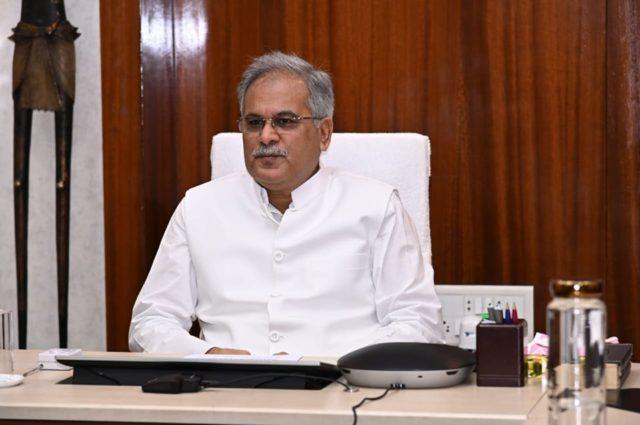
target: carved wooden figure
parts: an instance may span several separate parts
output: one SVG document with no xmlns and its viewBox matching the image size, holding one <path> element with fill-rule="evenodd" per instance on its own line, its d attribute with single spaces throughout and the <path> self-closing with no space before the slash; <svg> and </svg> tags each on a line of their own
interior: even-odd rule
<svg viewBox="0 0 640 425">
<path fill-rule="evenodd" d="M 27 256 L 29 159 L 33 110 L 55 111 L 56 172 L 56 238 L 59 330 L 60 347 L 67 347 L 69 236 L 70 177 L 73 107 L 75 92 L 75 55 L 73 42 L 79 35 L 76 28 L 67 21 L 63 0 L 22 0 L 21 18 L 10 39 L 15 42 L 13 66 L 14 132 L 14 201 L 18 307 L 19 347 L 26 348 L 27 336 Z"/>
</svg>

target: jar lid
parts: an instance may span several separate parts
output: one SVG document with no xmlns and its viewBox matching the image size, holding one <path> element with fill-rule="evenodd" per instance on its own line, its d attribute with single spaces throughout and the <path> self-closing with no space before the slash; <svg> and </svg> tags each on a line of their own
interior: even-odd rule
<svg viewBox="0 0 640 425">
<path fill-rule="evenodd" d="M 574 297 L 586 298 L 587 297 L 597 297 L 601 295 L 603 291 L 603 283 L 601 279 L 587 280 L 576 280 L 554 279 L 550 281 L 550 291 L 552 296 L 559 297 L 565 297 L 569 298 Z"/>
</svg>

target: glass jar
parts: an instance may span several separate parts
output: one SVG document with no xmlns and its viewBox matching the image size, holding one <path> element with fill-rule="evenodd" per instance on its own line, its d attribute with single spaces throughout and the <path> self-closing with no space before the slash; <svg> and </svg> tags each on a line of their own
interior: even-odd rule
<svg viewBox="0 0 640 425">
<path fill-rule="evenodd" d="M 551 280 L 550 289 L 553 298 L 547 307 L 547 332 L 549 336 L 548 383 L 549 411 L 549 424 L 557 425 L 580 424 L 605 424 L 605 414 L 606 390 L 604 372 L 604 361 L 606 322 L 606 306 L 600 299 L 603 286 L 601 280 Z"/>
</svg>

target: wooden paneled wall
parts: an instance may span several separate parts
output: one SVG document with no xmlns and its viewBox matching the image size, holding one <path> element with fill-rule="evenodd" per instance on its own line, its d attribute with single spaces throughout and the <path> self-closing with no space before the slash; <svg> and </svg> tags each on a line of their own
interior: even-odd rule
<svg viewBox="0 0 640 425">
<path fill-rule="evenodd" d="M 606 146 L 606 259 L 607 305 L 609 309 L 609 330 L 634 343 L 634 361 L 640 361 L 640 314 L 638 310 L 640 303 L 640 31 L 640 1 L 610 1 L 607 6 L 607 52 L 606 121 L 607 125 Z"/>
<path fill-rule="evenodd" d="M 106 208 L 109 350 L 126 350 L 127 327 L 134 296 L 142 283 L 170 215 L 187 188 L 210 179 L 209 151 L 212 134 L 234 130 L 238 113 L 234 87 L 250 58 L 275 49 L 299 54 L 333 74 L 336 94 L 335 130 L 341 132 L 404 131 L 428 134 L 432 139 L 431 224 L 436 283 L 533 284 L 536 292 L 535 329 L 543 330 L 550 277 L 605 277 L 610 333 L 640 346 L 640 316 L 635 311 L 640 302 L 640 43 L 638 35 L 640 4 L 639 0 L 498 1 L 339 0 L 261 1 L 140 0 L 139 9 L 122 12 L 103 0 L 103 92 L 105 108 L 105 204 Z M 117 34 L 106 28 L 121 28 Z"/>
<path fill-rule="evenodd" d="M 146 207 L 146 200 L 143 196 L 142 185 L 144 178 L 142 171 L 141 104 L 140 63 L 139 55 L 140 17 L 138 4 L 126 0 L 110 1 L 100 0 L 103 119 L 103 158 L 104 176 L 106 311 L 107 321 L 107 349 L 127 351 L 127 334 L 133 302 L 145 277 L 147 264 L 143 260 L 145 251 L 154 249 L 145 247 L 144 233 L 147 227 L 140 212 Z"/>
</svg>

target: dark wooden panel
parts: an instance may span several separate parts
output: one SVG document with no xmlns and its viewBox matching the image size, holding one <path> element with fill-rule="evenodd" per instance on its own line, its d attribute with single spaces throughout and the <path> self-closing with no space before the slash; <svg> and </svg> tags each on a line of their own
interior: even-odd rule
<svg viewBox="0 0 640 425">
<path fill-rule="evenodd" d="M 107 340 L 108 350 L 127 351 L 127 332 L 131 316 L 131 309 L 141 283 L 144 279 L 146 272 L 142 265 L 144 246 L 144 218 L 141 213 L 143 197 L 141 168 L 142 164 L 140 124 L 140 111 L 139 12 L 137 2 L 125 1 L 104 1 L 100 2 L 102 82 L 104 190 Z"/>
<path fill-rule="evenodd" d="M 212 132 L 208 117 L 207 108 L 209 90 L 208 85 L 214 75 L 208 73 L 207 64 L 208 64 L 207 45 L 209 38 L 208 2 L 197 0 L 174 0 L 175 79 L 174 114 L 170 118 L 175 124 L 175 133 L 176 155 L 179 160 L 177 166 L 177 195 L 181 198 L 187 189 L 209 179 L 211 168 L 208 160 Z"/>
<path fill-rule="evenodd" d="M 143 260 L 142 264 L 145 270 L 149 270 L 157 248 L 167 223 L 178 202 L 177 116 L 180 116 L 176 108 L 177 78 L 174 45 L 174 0 L 140 0 L 140 51 L 142 95 L 142 160 L 141 175 L 143 183 L 143 211 L 145 227 Z"/>
<path fill-rule="evenodd" d="M 580 275 L 601 277 L 604 273 L 604 51 L 604 2 L 482 2 L 476 1 L 446 8 L 430 7 L 427 42 L 428 60 L 427 67 L 428 131 L 433 143 L 431 194 L 431 223 L 436 281 L 443 283 L 532 283 L 536 290 L 535 328 L 545 330 L 545 308 L 548 298 L 547 282 L 551 277 Z"/>
<path fill-rule="evenodd" d="M 607 11 L 607 145 L 606 151 L 607 181 L 607 213 L 606 298 L 609 309 L 609 333 L 618 335 L 621 340 L 635 342 L 635 361 L 640 361 L 640 316 L 637 311 L 640 304 L 640 32 L 640 0 L 609 0 Z"/>
</svg>

